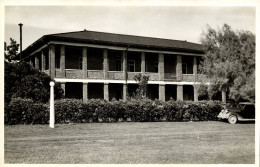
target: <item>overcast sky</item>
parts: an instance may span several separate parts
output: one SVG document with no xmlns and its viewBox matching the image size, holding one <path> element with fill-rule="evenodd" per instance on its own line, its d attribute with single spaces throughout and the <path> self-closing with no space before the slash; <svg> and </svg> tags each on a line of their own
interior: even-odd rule
<svg viewBox="0 0 260 167">
<path fill-rule="evenodd" d="M 23 49 L 44 35 L 49 34 L 76 31 L 81 31 L 85 29 L 95 31 L 107 32 L 123 34 L 136 35 L 154 37 L 181 40 L 185 40 L 192 42 L 199 43 L 200 35 L 207 24 L 214 28 L 220 27 L 225 23 L 229 24 L 234 30 L 247 30 L 255 33 L 255 7 L 195 7 L 185 6 L 179 7 L 175 6 L 167 7 L 144 7 L 116 6 L 118 7 L 108 6 L 104 7 L 98 6 L 95 7 L 91 6 L 82 7 L 76 6 L 55 6 L 5 6 L 5 41 L 9 44 L 9 38 L 13 38 L 19 42 L 19 23 L 23 23 Z"/>
</svg>

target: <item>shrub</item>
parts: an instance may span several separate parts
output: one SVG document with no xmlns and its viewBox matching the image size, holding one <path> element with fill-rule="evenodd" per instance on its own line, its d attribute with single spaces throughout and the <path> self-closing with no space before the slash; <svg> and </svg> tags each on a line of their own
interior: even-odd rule
<svg viewBox="0 0 260 167">
<path fill-rule="evenodd" d="M 74 99 L 62 99 L 60 100 L 56 100 L 55 103 L 55 123 L 62 123 L 77 122 L 77 123 L 81 122 L 82 119 L 84 119 L 84 114 L 85 112 L 83 110 L 83 104 L 82 100 Z"/>
<path fill-rule="evenodd" d="M 4 87 L 5 93 L 5 105 L 7 105 L 12 99 L 13 98 L 21 97 L 22 98 L 28 99 L 32 99 L 37 102 L 48 102 L 50 94 L 49 93 L 50 89 L 49 82 L 52 80 L 51 77 L 46 74 L 45 73 L 33 68 L 31 65 L 25 62 L 17 63 L 11 63 L 5 62 L 5 83 Z M 58 82 L 54 87 L 55 91 L 55 99 L 57 99 L 62 98 L 63 92 L 61 86 Z"/>
<path fill-rule="evenodd" d="M 9 105 L 5 107 L 5 123 L 12 124 L 35 124 L 33 123 L 43 124 L 48 123 L 49 117 L 48 106 L 45 104 L 38 102 L 40 103 L 36 103 L 31 100 L 32 99 L 13 98 Z"/>
<path fill-rule="evenodd" d="M 67 123 L 72 122 L 76 123 L 91 122 L 111 122 L 118 121 L 120 117 L 125 120 L 130 119 L 136 122 L 150 122 L 163 120 L 170 121 L 207 121 L 216 120 L 219 112 L 221 111 L 222 103 L 217 101 L 184 102 L 171 100 L 167 102 L 163 102 L 158 100 L 153 101 L 148 99 L 137 100 L 133 99 L 128 101 L 118 101 L 114 100 L 110 101 L 96 99 L 92 99 L 85 102 L 75 99 L 63 99 L 55 101 L 55 123 Z M 5 119 L 5 123 L 14 124 L 43 123 L 48 123 L 49 117 L 49 111 L 48 104 L 36 103 L 29 99 L 14 98 L 5 109 Z"/>
</svg>

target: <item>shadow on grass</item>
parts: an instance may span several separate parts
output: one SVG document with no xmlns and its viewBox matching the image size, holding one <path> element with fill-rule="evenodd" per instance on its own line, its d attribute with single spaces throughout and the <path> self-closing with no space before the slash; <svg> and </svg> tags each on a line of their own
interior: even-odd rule
<svg viewBox="0 0 260 167">
<path fill-rule="evenodd" d="M 240 124 L 255 124 L 255 121 L 239 121 L 241 122 L 237 122 Z"/>
</svg>

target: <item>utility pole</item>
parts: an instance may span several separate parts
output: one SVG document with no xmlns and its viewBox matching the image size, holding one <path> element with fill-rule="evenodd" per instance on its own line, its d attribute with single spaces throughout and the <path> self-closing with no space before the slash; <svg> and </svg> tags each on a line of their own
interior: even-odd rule
<svg viewBox="0 0 260 167">
<path fill-rule="evenodd" d="M 21 23 L 17 25 L 21 26 L 20 27 L 20 63 L 22 60 L 22 28 L 23 24 Z"/>
</svg>

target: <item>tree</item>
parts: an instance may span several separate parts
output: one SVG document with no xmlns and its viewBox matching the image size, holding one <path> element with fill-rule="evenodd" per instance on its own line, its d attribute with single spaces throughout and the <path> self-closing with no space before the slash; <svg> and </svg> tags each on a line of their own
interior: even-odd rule
<svg viewBox="0 0 260 167">
<path fill-rule="evenodd" d="M 135 98 L 138 99 L 142 99 L 147 97 L 147 91 L 149 76 L 144 75 L 140 74 L 138 74 L 134 76 L 134 80 L 137 82 L 139 87 L 137 89 L 135 94 Z"/>
<path fill-rule="evenodd" d="M 7 45 L 6 42 L 4 43 L 5 47 L 5 60 L 9 61 L 9 62 L 13 60 L 14 60 L 17 55 L 19 48 L 19 44 L 17 44 L 17 43 L 14 39 L 10 38 L 10 45 Z"/>
<path fill-rule="evenodd" d="M 216 30 L 207 25 L 206 31 L 202 33 L 201 38 L 201 42 L 206 48 L 206 53 L 203 58 L 203 60 L 199 68 L 199 72 L 202 74 L 202 78 L 206 78 L 211 83 L 208 87 L 208 91 L 210 98 L 220 91 L 224 91 L 229 92 L 229 98 L 237 102 L 241 100 L 254 101 L 255 99 L 255 35 L 248 31 L 239 31 L 235 32 L 228 24 L 224 24 L 222 28 Z"/>
<path fill-rule="evenodd" d="M 32 99 L 33 101 L 42 102 L 47 102 L 49 101 L 50 93 L 50 88 L 49 84 L 52 79 L 51 78 L 51 77 L 46 74 L 35 69 L 29 64 L 25 62 L 17 63 L 13 63 L 5 62 L 5 77 L 4 79 L 5 83 L 4 87 L 5 93 L 5 104 L 8 104 L 11 100 L 13 98 L 22 97 L 20 98 Z M 63 91 L 60 84 L 59 83 L 54 86 L 55 92 L 55 98 L 58 99 L 62 97 L 63 95 Z"/>
</svg>

